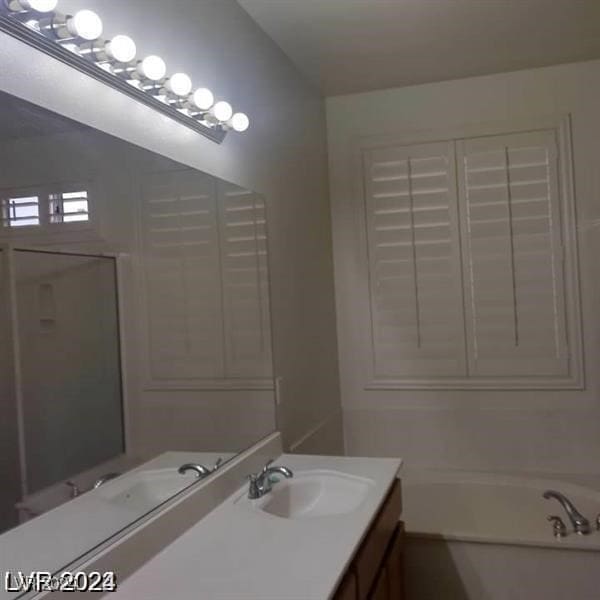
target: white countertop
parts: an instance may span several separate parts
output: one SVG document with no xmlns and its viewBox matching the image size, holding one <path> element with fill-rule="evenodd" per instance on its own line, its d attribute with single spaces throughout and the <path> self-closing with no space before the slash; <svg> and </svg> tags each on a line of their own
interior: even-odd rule
<svg viewBox="0 0 600 600">
<path fill-rule="evenodd" d="M 248 508 L 248 504 L 235 501 L 247 492 L 247 485 L 237 491 L 220 505 L 121 584 L 118 590 L 110 595 L 111 600 L 162 600 L 169 598 L 180 600 L 325 600 L 331 596 L 383 501 L 402 463 L 401 459 L 309 456 L 283 454 L 274 462 L 297 471 L 325 469 L 371 479 L 374 483 L 362 505 L 352 513 L 298 520 L 281 518 Z"/>
<path fill-rule="evenodd" d="M 83 555 L 95 546 L 122 530 L 153 509 L 155 505 L 149 505 L 142 510 L 130 508 L 106 501 L 104 496 L 144 471 L 176 467 L 186 462 L 199 462 L 211 467 L 218 458 L 229 459 L 232 455 L 228 453 L 166 452 L 115 479 L 109 481 L 99 488 L 85 493 L 23 524 L 0 535 L 0 575 L 7 571 L 29 573 L 36 571 L 57 571 Z M 182 476 L 182 489 L 197 481 L 193 474 Z M 0 588 L 0 599 L 13 598 L 19 594 L 5 591 L 2 584 Z"/>
</svg>

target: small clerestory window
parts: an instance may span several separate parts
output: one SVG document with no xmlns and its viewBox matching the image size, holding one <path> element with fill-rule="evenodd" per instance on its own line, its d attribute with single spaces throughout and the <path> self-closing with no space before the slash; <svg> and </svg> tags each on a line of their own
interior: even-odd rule
<svg viewBox="0 0 600 600">
<path fill-rule="evenodd" d="M 2 225 L 6 227 L 40 226 L 39 209 L 39 196 L 16 196 L 2 199 Z"/>
<path fill-rule="evenodd" d="M 81 190 L 82 191 L 55 193 L 50 194 L 49 200 L 50 202 L 50 223 L 65 223 L 72 222 L 89 221 L 89 208 L 87 191 Z"/>
<path fill-rule="evenodd" d="M 91 222 L 89 192 L 82 186 L 71 186 L 61 190 L 52 189 L 24 190 L 13 190 L 4 194 L 0 191 L 0 227 L 5 228 L 23 227 L 44 229 L 49 226 L 62 225 L 78 222 Z"/>
</svg>

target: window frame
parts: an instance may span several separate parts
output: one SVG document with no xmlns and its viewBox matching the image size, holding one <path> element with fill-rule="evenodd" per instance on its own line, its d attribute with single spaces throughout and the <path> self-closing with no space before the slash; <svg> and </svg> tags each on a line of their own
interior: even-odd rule
<svg viewBox="0 0 600 600">
<path fill-rule="evenodd" d="M 38 200 L 39 225 L 11 226 L 8 221 L 4 221 L 0 225 L 0 240 L 38 241 L 40 240 L 52 242 L 63 234 L 70 235 L 74 233 L 95 231 L 96 227 L 96 213 L 94 185 L 88 181 L 80 181 L 76 182 L 60 182 L 19 187 L 0 188 L 0 202 L 2 211 L 5 211 L 5 202 L 13 197 L 36 196 Z M 84 221 L 52 222 L 52 216 L 50 211 L 51 195 L 78 192 L 85 191 L 87 195 L 88 209 L 87 213 L 88 219 Z"/>
<path fill-rule="evenodd" d="M 151 295 L 148 283 L 148 269 L 150 265 L 147 241 L 148 231 L 145 224 L 148 216 L 148 200 L 145 196 L 144 185 L 154 176 L 167 177 L 189 172 L 189 168 L 156 172 L 148 171 L 136 184 L 137 190 L 136 207 L 136 230 L 141 249 L 145 249 L 141 262 L 144 273 L 136 285 L 141 320 L 145 323 L 142 332 L 145 350 L 142 365 L 142 389 L 146 392 L 189 391 L 211 391 L 215 390 L 232 391 L 276 391 L 276 381 L 273 375 L 251 377 L 230 371 L 226 365 L 227 352 L 224 329 L 220 338 L 223 344 L 219 349 L 222 357 L 221 374 L 203 376 L 159 375 L 153 370 L 151 324 Z M 221 209 L 219 199 L 221 192 L 220 186 L 225 185 L 238 188 L 235 184 L 228 183 L 192 169 L 193 174 L 209 178 L 215 209 L 215 230 L 218 242 L 215 247 L 220 270 L 222 248 L 220 239 L 222 235 Z M 264 225 L 267 266 L 268 258 L 269 238 L 267 208 L 265 203 L 262 209 L 266 221 Z M 271 321 L 267 319 L 268 323 L 269 365 L 273 368 L 271 355 L 273 346 Z M 223 311 L 223 284 L 221 279 L 219 297 L 220 310 Z M 266 297 L 267 311 L 270 304 L 270 290 Z M 243 192 L 261 196 L 256 192 L 239 188 Z"/>
<path fill-rule="evenodd" d="M 28 230 L 28 228 L 40 227 L 42 219 L 41 211 L 42 211 L 40 196 L 37 191 L 23 190 L 19 190 L 18 193 L 3 195 L 5 194 L 0 194 L 0 199 L 1 209 L 3 214 L 1 219 L 2 223 L 1 228 L 8 230 Z M 34 225 L 30 224 L 20 225 L 13 225 L 13 219 L 20 219 L 20 217 L 12 217 L 10 214 L 12 208 L 11 204 L 14 200 L 25 199 L 29 199 L 31 198 L 35 198 L 38 211 L 37 217 L 29 217 L 32 218 L 37 218 L 38 224 Z"/>
<path fill-rule="evenodd" d="M 353 145 L 353 171 L 355 175 L 352 185 L 356 219 L 355 225 L 359 241 L 361 280 L 361 297 L 365 299 L 368 309 L 360 324 L 365 339 L 371 343 L 363 345 L 363 377 L 365 390 L 536 390 L 549 389 L 578 390 L 585 389 L 579 273 L 577 228 L 574 187 L 570 113 L 522 120 L 496 122 L 448 129 L 426 130 L 388 135 L 361 137 L 355 139 Z M 432 376 L 380 377 L 374 373 L 371 320 L 369 254 L 367 234 L 367 221 L 363 175 L 363 154 L 369 150 L 397 146 L 406 146 L 437 142 L 456 142 L 463 139 L 551 130 L 555 130 L 558 150 L 557 174 L 559 182 L 560 198 L 559 207 L 563 240 L 564 288 L 567 331 L 567 345 L 570 362 L 569 376 L 563 377 L 534 377 L 509 375 L 484 377 L 480 376 Z M 461 238 L 461 256 L 464 242 Z"/>
<path fill-rule="evenodd" d="M 73 191 L 62 190 L 58 192 L 54 191 L 48 194 L 47 200 L 49 211 L 49 218 L 48 225 L 59 225 L 63 226 L 73 223 L 89 223 L 91 220 L 91 213 L 90 209 L 91 205 L 88 189 L 80 189 L 84 186 L 78 186 L 81 188 Z M 78 212 L 66 212 L 64 209 L 65 203 L 75 202 L 85 200 L 86 205 L 86 209 L 84 213 Z M 78 215 L 79 214 L 84 214 L 88 217 L 86 219 L 64 220 L 66 218 Z M 85 198 L 81 197 L 77 198 L 63 198 L 67 194 L 85 194 Z M 61 211 L 57 212 L 52 211 L 53 203 L 60 203 Z M 60 216 L 61 220 L 55 220 L 57 216 Z"/>
</svg>

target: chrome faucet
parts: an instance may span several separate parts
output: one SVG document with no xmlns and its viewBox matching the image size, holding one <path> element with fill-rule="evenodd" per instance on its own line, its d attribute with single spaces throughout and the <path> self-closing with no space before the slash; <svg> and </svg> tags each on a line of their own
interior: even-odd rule
<svg viewBox="0 0 600 600">
<path fill-rule="evenodd" d="M 121 474 L 116 472 L 112 472 L 101 476 L 99 479 L 97 479 L 92 488 L 92 489 L 96 489 L 108 481 L 117 477 Z"/>
<path fill-rule="evenodd" d="M 223 461 L 222 457 L 219 457 L 212 468 L 207 467 L 203 465 L 196 463 L 187 463 L 179 467 L 178 471 L 180 474 L 184 474 L 188 471 L 191 470 L 195 471 L 200 479 L 206 477 L 217 470 L 220 466 Z"/>
<path fill-rule="evenodd" d="M 185 463 L 177 469 L 180 474 L 184 474 L 188 471 L 195 471 L 199 479 L 206 477 L 211 474 L 213 470 L 203 465 L 194 463 Z"/>
<path fill-rule="evenodd" d="M 248 499 L 257 499 L 262 497 L 271 491 L 273 483 L 278 480 L 273 481 L 271 477 L 278 474 L 282 475 L 286 478 L 293 478 L 293 473 L 289 468 L 282 466 L 269 466 L 274 462 L 270 459 L 258 474 L 252 474 L 248 476 L 249 480 L 249 486 Z"/>
<path fill-rule="evenodd" d="M 188 471 L 192 470 L 196 472 L 199 479 L 205 478 L 206 477 L 217 470 L 219 468 L 223 461 L 222 457 L 219 457 L 212 468 L 207 467 L 201 464 L 195 463 L 186 463 L 177 469 L 180 474 L 184 474 Z"/>
<path fill-rule="evenodd" d="M 546 499 L 556 499 L 564 509 L 572 525 L 575 532 L 579 534 L 586 535 L 591 532 L 590 522 L 580 513 L 569 499 L 560 492 L 553 490 L 548 490 L 543 493 L 543 497 Z"/>
</svg>

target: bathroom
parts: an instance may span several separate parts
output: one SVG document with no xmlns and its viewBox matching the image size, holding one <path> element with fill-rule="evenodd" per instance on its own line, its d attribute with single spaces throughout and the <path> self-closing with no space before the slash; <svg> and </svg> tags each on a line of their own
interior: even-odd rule
<svg viewBox="0 0 600 600">
<path fill-rule="evenodd" d="M 135 40 L 138 57 L 162 56 L 169 74 L 181 72 L 250 117 L 247 131 L 230 131 L 218 143 L 165 111 L 34 45 L 1 27 L 0 116 L 3 192 L 50 184 L 90 182 L 89 227 L 12 227 L 5 211 L 0 232 L 0 310 L 7 290 L 16 288 L 24 252 L 42 259 L 113 261 L 113 358 L 118 355 L 115 418 L 99 429 L 91 419 L 70 420 L 63 434 L 71 443 L 100 433 L 113 444 L 102 461 L 72 470 L 58 451 L 55 480 L 19 497 L 0 498 L 11 513 L 10 528 L 0 539 L 0 558 L 15 551 L 7 540 L 70 507 L 83 508 L 73 519 L 90 517 L 85 503 L 119 485 L 119 477 L 87 493 L 102 475 L 134 470 L 167 454 L 203 453 L 214 474 L 149 511 L 145 505 L 131 519 L 127 537 L 137 559 L 124 560 L 123 521 L 115 521 L 53 565 L 31 562 L 20 570 L 57 570 L 82 561 L 119 568 L 117 598 L 137 598 L 142 589 L 162 589 L 151 567 L 207 521 L 212 496 L 230 497 L 270 458 L 294 471 L 293 461 L 331 471 L 326 457 L 402 460 L 405 597 L 451 599 L 564 598 L 567 583 L 572 598 L 596 598 L 593 574 L 599 563 L 600 537 L 594 526 L 600 511 L 600 390 L 596 366 L 600 353 L 598 257 L 600 244 L 597 96 L 600 89 L 600 16 L 596 1 L 452 2 L 334 0 L 315 2 L 259 0 L 177 0 L 170 2 L 59 0 L 56 10 L 65 16 L 91 9 L 102 18 L 104 40 L 123 33 Z M 227 377 L 221 364 L 201 362 L 236 355 L 224 333 L 236 318 L 207 318 L 202 304 L 220 272 L 200 273 L 200 260 L 151 254 L 144 189 L 158 188 L 177 172 L 189 172 L 194 194 L 201 185 L 211 190 L 216 232 L 222 225 L 219 198 L 251 198 L 257 277 L 267 276 L 252 289 L 259 301 L 261 351 Z M 466 213 L 469 159 L 481 147 L 511 137 L 504 147 L 534 143 L 547 150 L 546 203 L 552 226 L 539 268 L 518 259 L 518 235 L 510 238 L 513 272 L 498 270 L 488 280 L 493 298 L 508 299 L 490 330 L 517 353 L 493 355 L 496 339 L 480 337 L 486 324 L 475 317 L 480 272 L 472 267 L 474 221 Z M 395 162 L 418 168 L 433 156 L 443 158 L 446 169 L 445 217 L 434 221 L 452 241 L 441 277 L 419 269 L 415 243 L 414 270 L 404 282 L 407 322 L 384 330 L 380 325 L 405 313 L 389 315 L 385 281 L 376 279 L 376 230 L 372 199 L 393 192 L 393 173 L 384 183 L 364 176 Z M 2 314 L 1 389 L 4 400 L 2 477 L 15 482 L 24 466 L 23 422 L 12 405 L 26 404 L 24 339 L 15 339 L 14 321 Z M 563 491 L 590 522 L 592 533 L 578 536 L 560 504 L 541 495 L 547 488 Z M 41 327 L 53 328 L 59 287 L 45 278 L 37 288 Z M 164 301 L 185 312 L 187 331 L 195 332 L 174 358 L 169 345 L 180 343 L 171 320 L 160 321 Z M 62 135 L 63 145 L 50 144 L 38 163 L 27 150 L 44 115 L 55 124 L 44 135 Z M 156 274 L 163 266 L 190 269 L 167 297 Z M 288 591 L 292 598 L 333 597 L 334 590 L 305 592 L 298 574 Z M 526 301 L 526 279 L 536 279 L 538 321 Z M 439 331 L 446 355 L 428 354 L 427 335 Z M 0 17 L 9 21 L 28 9 L 26 0 L 1 10 Z M 550 516 L 560 516 L 568 529 L 566 537 L 554 537 Z M 20 168 L 10 144 L 25 130 Z M 214 332 L 205 354 L 194 345 L 213 324 Z M 526 506 L 539 527 L 518 526 Z M 332 581 L 339 583 L 351 557 L 346 555 Z M 382 226 L 393 248 L 394 219 Z M 217 304 L 227 305 L 227 289 L 222 280 Z M 23 315 L 17 293 L 6 304 Z M 407 332 L 406 345 L 390 337 L 399 330 Z M 527 213 L 523 222 L 538 226 L 535 213 Z M 72 499 L 68 480 L 84 493 Z M 232 597 L 215 589 L 201 597 Z M 246 597 L 280 598 L 275 591 Z M 444 511 L 449 505 L 460 507 L 459 516 Z M 491 211 L 482 218 L 507 222 Z M 164 589 L 172 576 L 164 565 Z M 36 171 L 35 181 L 16 181 Z"/>
</svg>

